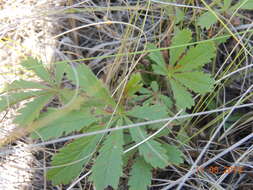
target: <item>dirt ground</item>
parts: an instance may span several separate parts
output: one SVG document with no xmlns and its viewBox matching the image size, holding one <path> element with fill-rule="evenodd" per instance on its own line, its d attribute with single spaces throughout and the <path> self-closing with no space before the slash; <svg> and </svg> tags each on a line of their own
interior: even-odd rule
<svg viewBox="0 0 253 190">
<path fill-rule="evenodd" d="M 42 59 L 44 63 L 50 64 L 54 59 L 54 53 L 56 46 L 55 42 L 51 37 L 57 33 L 57 25 L 52 17 L 44 17 L 45 13 L 43 11 L 55 10 L 65 1 L 57 0 L 4 0 L 0 2 L 0 84 L 1 89 L 5 83 L 9 83 L 17 79 L 26 78 L 30 78 L 29 73 L 24 73 L 19 64 L 25 55 L 32 55 Z M 0 190 L 8 190 L 35 189 L 37 184 L 43 184 L 43 175 L 41 171 L 32 169 L 41 166 L 32 153 L 27 147 L 29 139 L 25 138 L 24 139 L 17 141 L 12 145 L 9 146 L 9 149 L 14 151 L 10 154 L 0 157 Z M 10 131 L 15 130 L 16 125 L 12 123 L 13 116 L 17 115 L 17 110 L 23 105 L 19 104 L 5 112 L 1 113 L 0 118 L 0 139 L 6 136 Z M 41 185 L 39 185 L 37 189 L 41 189 Z"/>
</svg>

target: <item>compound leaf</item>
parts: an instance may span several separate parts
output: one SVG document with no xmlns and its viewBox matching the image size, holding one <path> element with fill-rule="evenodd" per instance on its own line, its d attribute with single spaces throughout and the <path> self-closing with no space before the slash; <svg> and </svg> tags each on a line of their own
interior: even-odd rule
<svg viewBox="0 0 253 190">
<path fill-rule="evenodd" d="M 242 3 L 246 1 L 245 0 L 240 2 L 242 2 L 240 5 L 240 9 L 251 10 L 253 10 L 253 4 L 252 0 L 248 0 L 246 3 Z"/>
<path fill-rule="evenodd" d="M 80 110 L 74 110 L 65 114 L 64 114 L 60 117 L 53 120 L 46 125 L 36 130 L 36 133 L 33 133 L 31 137 L 35 138 L 39 138 L 40 137 L 44 140 L 48 140 L 54 138 L 60 137 L 64 134 L 66 135 L 72 132 L 76 131 L 80 131 L 83 127 L 91 125 L 93 123 L 98 120 L 98 119 L 93 116 L 93 115 L 88 112 L 90 111 L 86 109 L 82 109 Z M 49 111 L 40 119 L 43 119 L 43 117 L 47 117 L 48 115 L 52 115 L 55 113 L 59 112 L 58 110 L 54 109 L 53 111 Z M 37 132 L 39 136 L 36 134 Z"/>
<path fill-rule="evenodd" d="M 152 185 L 151 184 L 152 172 L 152 167 L 147 163 L 145 161 L 142 157 L 138 158 L 137 159 L 133 165 L 131 170 L 129 179 L 128 184 L 130 186 L 129 190 L 147 190 L 148 186 Z"/>
<path fill-rule="evenodd" d="M 85 137 L 75 140 L 72 142 L 63 147 L 59 152 L 53 156 L 51 164 L 56 168 L 54 168 L 50 169 L 47 173 L 47 178 L 52 181 L 54 185 L 64 184 L 68 184 L 69 183 L 80 174 L 83 169 L 83 166 L 87 164 L 93 152 L 95 151 L 97 143 L 98 143 L 101 136 L 102 135 L 95 135 L 97 136 L 93 136 Z"/>
<path fill-rule="evenodd" d="M 152 68 L 154 72 L 155 73 L 159 75 L 164 75 L 165 77 L 167 73 L 164 68 L 163 68 L 159 65 L 154 64 L 153 63 Z"/>
<path fill-rule="evenodd" d="M 211 78 L 209 74 L 206 74 L 202 72 L 194 71 L 195 72 L 190 72 L 178 73 L 174 74 L 174 78 L 182 84 L 191 90 L 192 90 L 197 93 L 203 94 L 209 92 L 213 89 L 214 83 L 214 79 Z"/>
<path fill-rule="evenodd" d="M 82 90 L 84 90 L 89 96 L 98 98 L 105 102 L 105 104 L 108 104 L 115 105 L 115 103 L 110 95 L 109 91 L 105 88 L 103 84 L 93 73 L 89 68 L 89 67 L 83 64 L 80 64 L 74 68 L 70 71 L 69 69 L 67 70 L 68 76 L 76 85 L 78 84 Z"/>
<path fill-rule="evenodd" d="M 181 66 L 176 69 L 177 72 L 181 72 L 190 71 L 196 69 L 198 69 L 211 61 L 211 59 L 215 57 L 215 47 L 213 43 L 202 43 L 204 44 L 200 44 L 195 47 L 190 48 L 186 55 L 180 60 L 178 66 Z"/>
<path fill-rule="evenodd" d="M 32 98 L 33 97 L 37 97 L 47 93 L 48 92 L 42 91 L 34 91 L 32 92 L 25 92 L 13 93 L 0 96 L 0 112 L 4 111 L 4 110 L 13 105 L 21 101 Z"/>
<path fill-rule="evenodd" d="M 25 107 L 19 110 L 20 115 L 17 116 L 14 121 L 16 123 L 20 125 L 18 126 L 24 126 L 29 124 L 39 117 L 39 115 L 44 106 L 53 98 L 54 94 L 50 93 L 52 94 L 43 95 L 38 97 L 32 101 L 28 103 L 27 103 Z"/>
<path fill-rule="evenodd" d="M 20 79 L 21 80 L 16 80 L 13 82 L 9 84 L 5 84 L 4 88 L 1 91 L 0 89 L 0 93 L 3 93 L 15 90 L 28 89 L 48 89 L 50 88 L 42 84 L 36 82 L 30 81 L 28 81 Z"/>
<path fill-rule="evenodd" d="M 175 24 L 179 24 L 180 22 L 184 20 L 185 16 L 186 16 L 183 10 L 177 7 L 175 7 Z M 171 16 L 170 14 L 169 16 Z"/>
<path fill-rule="evenodd" d="M 144 157 L 145 161 L 151 165 L 156 168 L 163 168 L 167 166 L 168 164 L 168 158 L 166 154 L 166 150 L 162 148 L 161 144 L 156 141 L 152 139 L 151 139 L 147 141 L 138 146 L 139 153 Z M 146 139 L 148 137 L 145 131 L 146 130 L 144 130 L 140 128 L 132 128 L 130 129 L 129 129 L 133 140 L 137 143 L 139 143 Z"/>
<path fill-rule="evenodd" d="M 197 23 L 203 30 L 204 28 L 208 29 L 218 21 L 214 14 L 208 11 L 208 12 L 205 13 L 200 16 L 197 21 Z"/>
<path fill-rule="evenodd" d="M 223 10 L 226 11 L 231 7 L 232 1 L 233 0 L 224 0 L 223 5 Z"/>
<path fill-rule="evenodd" d="M 197 93 L 203 94 L 212 90 L 214 85 L 214 80 L 210 76 L 199 71 L 203 66 L 211 61 L 211 59 L 215 57 L 216 48 L 214 42 L 201 43 L 194 47 L 191 47 L 187 52 L 184 44 L 189 43 L 192 39 L 192 32 L 187 29 L 182 30 L 178 30 L 176 35 L 173 37 L 170 52 L 170 63 L 171 67 L 166 68 L 165 64 L 161 61 L 162 57 L 161 51 L 157 57 L 158 53 L 149 55 L 150 59 L 156 63 L 152 65 L 154 72 L 158 74 L 167 76 L 176 102 L 176 107 L 183 109 L 190 108 L 194 105 L 194 101 L 190 92 L 187 91 L 187 88 Z M 138 112 L 134 111 L 137 113 L 132 114 L 130 110 L 131 117 L 135 114 L 136 116 L 145 111 L 141 110 Z M 146 115 L 152 115 L 150 110 Z M 144 102 L 150 103 L 151 97 L 150 99 Z M 168 102 L 168 107 L 170 107 L 168 100 L 164 100 Z M 155 48 L 153 44 L 151 48 Z M 161 67 L 165 65 L 165 69 Z M 160 65 L 157 63 L 162 63 Z"/>
<path fill-rule="evenodd" d="M 49 82 L 51 85 L 52 83 L 52 79 L 49 73 L 43 65 L 41 61 L 37 60 L 36 58 L 28 57 L 26 58 L 28 59 L 23 60 L 21 63 L 21 65 L 27 69 L 27 70 L 31 70 L 39 77 L 43 80 Z"/>
<path fill-rule="evenodd" d="M 166 151 L 168 158 L 169 162 L 172 164 L 178 165 L 184 162 L 183 158 L 183 154 L 176 146 L 168 144 L 163 144 L 163 147 Z"/>
<path fill-rule="evenodd" d="M 174 37 L 172 39 L 171 47 L 175 46 L 175 47 L 175 48 L 170 49 L 170 64 L 173 65 L 177 62 L 179 58 L 186 49 L 186 46 L 180 47 L 176 47 L 177 46 L 183 45 L 189 43 L 192 39 L 192 32 L 188 29 L 183 29 L 185 30 L 178 31 Z"/>
<path fill-rule="evenodd" d="M 118 131 L 114 132 L 108 136 L 107 136 L 105 141 L 99 152 L 99 155 L 96 160 L 95 163 L 92 168 L 92 172 L 91 179 L 94 183 L 97 190 L 103 190 L 109 185 L 114 188 L 117 189 L 117 187 L 119 183 L 119 179 L 121 176 L 123 172 L 122 171 L 123 162 L 122 158 L 123 152 L 123 134 L 122 129 Z"/>
<path fill-rule="evenodd" d="M 142 85 L 142 81 L 141 74 L 139 73 L 134 73 L 136 74 L 132 74 L 130 79 L 127 84 L 124 90 L 124 92 L 126 96 L 127 98 L 128 96 L 128 98 L 133 96 L 136 92 L 140 90 L 143 84 Z"/>
<path fill-rule="evenodd" d="M 229 9 L 232 11 L 234 11 L 239 8 L 242 9 L 248 10 L 252 10 L 253 8 L 253 4 L 252 0 L 239 0 L 239 2 L 238 2 L 233 6 Z"/>
<path fill-rule="evenodd" d="M 135 107 L 131 110 L 127 112 L 127 115 L 133 117 L 146 120 L 152 120 L 165 118 L 168 114 L 167 111 L 166 106 L 161 105 L 157 104 L 159 105 L 149 105 L 137 106 Z"/>
<path fill-rule="evenodd" d="M 161 94 L 159 97 L 161 101 L 166 107 L 168 109 L 172 108 L 173 104 L 172 100 L 170 100 L 172 99 L 167 96 Z"/>
<path fill-rule="evenodd" d="M 65 105 L 72 103 L 70 102 L 74 100 L 77 93 L 76 90 L 73 90 L 65 88 L 63 89 L 61 89 L 58 94 L 59 99 L 63 106 L 64 105 L 67 106 Z M 83 94 L 79 92 L 79 95 Z M 85 96 L 84 92 L 83 95 L 84 96 Z"/>
<path fill-rule="evenodd" d="M 158 92 L 159 90 L 159 86 L 156 81 L 152 81 L 150 85 L 153 92 Z"/>
<path fill-rule="evenodd" d="M 67 73 L 67 71 L 70 72 L 75 72 L 72 70 L 76 68 L 73 67 L 75 66 L 71 67 L 72 66 L 66 63 L 62 63 L 58 62 L 56 63 L 55 64 L 55 79 L 57 84 L 60 84 L 63 77 L 64 73 Z"/>
<path fill-rule="evenodd" d="M 152 66 L 154 70 L 157 74 L 166 75 L 167 71 L 166 64 L 165 62 L 162 54 L 161 51 L 153 51 L 155 52 L 150 52 L 148 56 L 149 59 L 155 63 L 156 64 Z M 154 44 L 148 44 L 147 47 L 148 50 L 152 49 L 153 50 L 157 48 Z"/>
<path fill-rule="evenodd" d="M 171 86 L 174 96 L 176 103 L 177 106 L 181 109 L 190 108 L 194 105 L 194 101 L 191 95 L 187 90 L 186 88 L 185 88 L 179 83 L 175 80 L 172 79 L 168 82 L 170 82 Z"/>
</svg>

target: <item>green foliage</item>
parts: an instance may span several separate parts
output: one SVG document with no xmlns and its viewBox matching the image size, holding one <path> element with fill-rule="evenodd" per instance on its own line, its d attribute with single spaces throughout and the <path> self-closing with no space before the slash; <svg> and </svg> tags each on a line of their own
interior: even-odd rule
<svg viewBox="0 0 253 190">
<path fill-rule="evenodd" d="M 60 148 L 59 153 L 58 153 L 53 156 L 52 161 L 51 163 L 54 168 L 50 169 L 47 174 L 48 179 L 52 181 L 54 185 L 61 184 L 66 184 L 70 183 L 72 179 L 76 178 L 80 174 L 83 169 L 83 165 L 84 166 L 88 163 L 93 152 L 96 148 L 96 144 L 97 144 L 101 136 L 97 135 L 98 136 L 93 136 L 81 138 L 73 141 L 65 146 L 61 149 Z"/>
<path fill-rule="evenodd" d="M 133 117 L 146 120 L 152 120 L 165 118 L 168 114 L 167 115 L 166 107 L 162 105 L 150 105 L 152 106 L 146 105 L 142 105 L 144 106 L 137 106 L 131 110 L 127 112 L 127 115 Z"/>
<path fill-rule="evenodd" d="M 171 163 L 176 164 L 174 165 L 178 165 L 180 164 L 184 162 L 182 161 L 184 161 L 182 157 L 183 157 L 183 154 L 176 146 L 168 144 L 163 144 L 163 148 L 166 149 L 166 153 L 168 157 L 168 161 Z"/>
<path fill-rule="evenodd" d="M 204 94 L 207 92 L 211 92 L 212 90 L 214 81 L 212 79 L 209 74 L 204 74 L 203 72 L 195 71 L 191 72 L 177 73 L 174 74 L 174 78 L 182 84 L 189 89 L 193 90 L 195 92 L 200 94 Z"/>
<path fill-rule="evenodd" d="M 122 170 L 123 160 L 122 162 L 123 148 L 123 135 L 122 130 L 120 130 L 109 135 L 106 139 L 103 145 L 100 150 L 99 155 L 96 160 L 95 163 L 92 168 L 92 172 L 91 179 L 94 183 L 97 190 L 103 190 L 109 185 L 116 189 L 119 183 L 119 179 L 123 172 Z"/>
<path fill-rule="evenodd" d="M 187 91 L 187 89 L 178 82 L 176 80 L 172 79 L 171 78 L 170 83 L 171 87 L 173 92 L 176 103 L 178 107 L 183 109 L 186 108 L 190 108 L 194 105 L 194 101 L 191 94 Z"/>
<path fill-rule="evenodd" d="M 37 138 L 41 138 L 44 140 L 48 140 L 54 138 L 60 137 L 64 134 L 66 135 L 72 132 L 76 131 L 80 131 L 83 127 L 88 126 L 97 121 L 97 117 L 96 119 L 92 114 L 88 112 L 90 110 L 85 109 L 82 109 L 78 110 L 74 110 L 70 112 L 66 113 L 62 115 L 58 118 L 53 120 L 37 130 L 35 131 L 37 132 L 32 134 L 32 137 Z M 49 111 L 45 114 L 42 115 L 41 118 L 51 115 L 58 112 L 60 110 L 54 109 L 50 111 Z M 39 133 L 39 136 L 35 135 Z"/>
<path fill-rule="evenodd" d="M 36 91 L 34 92 L 23 92 L 13 93 L 9 93 L 4 96 L 1 96 L 0 99 L 0 112 L 1 112 L 13 105 L 14 105 L 21 101 L 29 99 L 35 97 L 45 94 L 45 92 L 43 91 Z"/>
<path fill-rule="evenodd" d="M 41 111 L 45 105 L 47 103 L 51 100 L 54 94 L 49 94 L 47 95 L 43 95 L 36 98 L 31 102 L 27 103 L 25 107 L 19 110 L 20 115 L 18 115 L 14 121 L 16 123 L 20 125 L 20 126 L 24 126 L 29 124 L 39 117 Z"/>
<path fill-rule="evenodd" d="M 181 20 L 182 22 L 185 16 L 184 10 L 183 12 L 180 8 L 175 7 L 175 24 L 177 24 L 181 22 Z"/>
<path fill-rule="evenodd" d="M 34 89 L 48 89 L 48 87 L 44 85 L 37 82 L 23 80 L 21 79 L 22 80 L 17 80 L 15 81 L 10 84 L 6 84 L 4 88 L 0 91 L 0 93 L 3 93 L 12 91 L 17 90 Z"/>
<path fill-rule="evenodd" d="M 24 107 L 19 110 L 19 114 L 14 121 L 21 127 L 34 126 L 34 130 L 30 135 L 35 139 L 47 140 L 57 138 L 75 132 L 95 132 L 106 128 L 116 128 L 119 126 L 151 120 L 167 118 L 173 103 L 171 99 L 165 94 L 161 92 L 161 88 L 156 81 L 152 81 L 147 88 L 143 86 L 143 80 L 140 73 L 133 73 L 123 90 L 123 101 L 120 101 L 117 110 L 116 107 L 118 100 L 112 97 L 109 90 L 93 73 L 86 65 L 82 65 L 74 66 L 64 63 L 54 65 L 54 72 L 50 72 L 44 67 L 42 63 L 33 58 L 29 58 L 21 63 L 25 68 L 34 72 L 42 81 L 38 82 L 22 80 L 15 81 L 11 84 L 5 85 L 1 92 L 0 103 L 0 112 L 21 101 L 31 99 Z M 128 175 L 124 170 L 127 165 L 131 165 L 132 169 L 129 175 L 129 189 L 144 190 L 151 184 L 152 168 L 164 168 L 171 164 L 178 164 L 182 163 L 182 153 L 174 146 L 169 145 L 160 138 L 163 134 L 169 134 L 168 130 L 151 139 L 146 140 L 150 134 L 150 130 L 154 131 L 160 128 L 163 124 L 158 124 L 142 128 L 134 128 L 115 131 L 108 134 L 99 134 L 74 140 L 68 143 L 59 150 L 52 158 L 52 168 L 47 171 L 47 177 L 54 185 L 63 184 L 67 184 L 80 175 L 85 169 L 87 165 L 91 167 L 92 174 L 89 179 L 98 190 L 102 190 L 109 186 L 117 189 L 120 182 L 120 177 Z M 153 52 L 152 61 L 157 64 L 163 75 L 168 75 L 167 67 L 161 55 Z M 193 90 L 200 92 L 208 90 L 206 86 L 209 81 L 201 80 L 202 83 L 194 86 Z M 72 89 L 64 86 L 63 77 L 74 86 Z M 126 154 L 124 154 L 124 148 L 130 148 L 138 143 L 142 143 Z M 199 79 L 186 74 L 184 76 L 198 84 Z M 180 78 L 180 72 L 175 72 L 186 87 L 190 88 L 191 86 Z M 173 59 L 178 59 L 186 48 L 181 49 Z M 58 99 L 57 106 L 51 107 L 49 103 L 53 100 Z M 190 30 L 185 30 L 188 36 L 185 40 L 189 41 L 191 34 Z M 172 42 L 183 44 L 179 37 Z M 151 44 L 151 48 L 156 47 Z M 205 63 L 201 62 L 200 66 Z M 193 71 L 196 73 L 201 71 Z M 141 179 L 142 183 L 138 183 Z"/>
<path fill-rule="evenodd" d="M 236 4 L 231 7 L 231 11 L 236 11 L 234 10 L 239 9 L 252 10 L 253 8 L 253 2 L 250 0 L 239 0 Z"/>
<path fill-rule="evenodd" d="M 132 74 L 132 75 L 126 86 L 124 90 L 125 94 L 123 95 L 125 96 L 129 98 L 130 98 L 137 92 L 142 88 L 142 79 L 140 73 L 134 73 L 136 74 Z"/>
<path fill-rule="evenodd" d="M 146 164 L 145 160 L 141 157 L 137 159 L 133 165 L 130 174 L 129 181 L 128 183 L 130 187 L 129 190 L 147 190 L 147 188 L 150 184 L 151 185 L 152 172 L 152 168 L 147 162 Z"/>
<path fill-rule="evenodd" d="M 146 88 L 142 88 L 138 91 L 142 94 L 136 95 L 136 96 L 134 99 L 134 100 L 139 101 L 144 101 L 143 104 L 146 105 L 164 105 L 161 107 L 164 107 L 165 106 L 168 110 L 171 109 L 173 104 L 171 98 L 161 93 L 159 89 L 159 86 L 156 81 L 152 81 L 150 85 L 150 89 Z"/>
<path fill-rule="evenodd" d="M 22 66 L 28 70 L 31 70 L 32 71 L 39 77 L 43 80 L 49 83 L 53 83 L 51 82 L 53 81 L 50 74 L 40 61 L 34 58 L 30 57 L 29 57 L 21 63 Z"/>
<path fill-rule="evenodd" d="M 81 64 L 76 67 L 75 69 L 73 66 L 71 70 L 69 69 L 66 71 L 68 75 L 68 77 L 74 84 L 79 85 L 82 90 L 89 96 L 99 99 L 102 101 L 104 101 L 105 104 L 108 104 L 113 105 L 114 103 L 113 99 L 112 99 L 108 90 L 104 86 L 101 81 L 97 78 L 87 66 L 83 64 Z"/>
<path fill-rule="evenodd" d="M 171 65 L 175 65 L 176 61 L 178 61 L 178 60 L 184 51 L 185 51 L 186 47 L 187 46 L 182 46 L 183 45 L 190 42 L 192 38 L 192 34 L 190 30 L 186 29 L 185 30 L 179 31 L 177 31 L 177 34 L 172 40 L 171 46 L 176 48 L 171 49 L 170 52 L 170 63 Z M 180 46 L 180 45 L 183 47 L 174 47 L 176 46 Z"/>
<path fill-rule="evenodd" d="M 152 65 L 153 70 L 158 74 L 162 75 L 166 75 L 166 66 L 165 62 L 161 53 L 153 52 L 152 51 L 149 55 L 149 58 L 155 63 L 157 64 Z M 147 47 L 147 49 L 154 49 L 157 47 L 153 44 L 148 44 Z"/>
<path fill-rule="evenodd" d="M 211 12 L 209 11 L 206 12 L 201 14 L 197 19 L 197 25 L 199 25 L 202 29 L 207 28 L 205 29 L 210 29 L 212 26 L 218 22 L 218 17 L 222 18 L 220 14 L 228 14 L 233 15 L 237 13 L 235 12 L 239 12 L 235 10 L 239 9 L 246 10 L 253 10 L 253 4 L 252 0 L 241 0 L 237 1 L 233 6 L 232 4 L 232 0 L 224 0 L 223 3 L 218 3 L 218 9 L 212 11 L 215 11 L 216 15 L 216 16 Z"/>
<path fill-rule="evenodd" d="M 177 72 L 184 72 L 191 71 L 196 69 L 200 69 L 206 64 L 211 62 L 211 59 L 215 57 L 215 54 L 216 50 L 214 44 L 211 42 L 206 42 L 208 43 L 203 43 L 198 45 L 195 47 L 191 47 L 187 52 L 185 56 L 180 60 L 179 59 L 178 67 L 176 67 L 174 71 Z"/>
<path fill-rule="evenodd" d="M 152 139 L 148 141 L 147 141 L 139 146 L 138 145 L 138 149 L 140 153 L 144 158 L 146 162 L 153 166 L 155 168 L 163 168 L 167 166 L 168 164 L 168 158 L 166 154 L 166 150 L 163 148 L 162 148 L 161 144 L 156 141 Z M 136 143 L 140 143 L 141 142 L 147 138 L 147 134 L 146 134 L 145 130 L 144 130 L 140 128 L 133 128 L 129 130 L 133 139 Z"/>
<path fill-rule="evenodd" d="M 30 99 L 34 98 L 32 102 L 27 103 L 24 108 L 20 109 L 19 112 L 20 114 L 16 117 L 15 122 L 21 126 L 26 126 L 30 124 L 39 117 L 41 111 L 46 104 L 50 102 L 53 97 L 57 95 L 57 89 L 55 89 L 54 83 L 49 72 L 45 68 L 42 63 L 35 59 L 29 57 L 20 64 L 26 68 L 26 69 L 31 70 L 39 77 L 40 77 L 47 86 L 37 82 L 28 81 L 24 80 L 17 80 L 10 84 L 6 84 L 5 86 L 1 91 L 1 93 L 6 93 L 0 99 L 0 112 L 15 104 L 21 101 Z M 26 92 L 22 92 L 22 90 L 31 90 Z"/>
<path fill-rule="evenodd" d="M 216 16 L 212 13 L 208 11 L 209 12 L 207 12 L 203 14 L 198 17 L 197 23 L 202 29 L 206 28 L 207 29 L 212 28 L 210 27 L 217 23 L 217 21 L 218 21 Z"/>
<path fill-rule="evenodd" d="M 224 0 L 223 8 L 225 11 L 229 9 L 231 7 L 232 1 L 233 0 Z"/>
<path fill-rule="evenodd" d="M 200 70 L 204 65 L 210 62 L 215 56 L 215 46 L 212 42 L 199 44 L 194 47 L 192 47 L 187 51 L 187 47 L 179 47 L 190 42 L 191 38 L 191 32 L 188 30 L 181 30 L 172 38 L 172 43 L 175 47 L 179 46 L 178 51 L 177 48 L 169 50 L 171 55 L 169 64 L 165 65 L 165 61 L 163 59 L 160 63 L 156 62 L 159 61 L 163 58 L 161 52 L 151 52 L 148 56 L 153 63 L 154 67 L 153 67 L 155 74 L 166 76 L 170 85 L 172 91 L 176 102 L 176 106 L 181 109 L 190 108 L 194 105 L 194 101 L 190 92 L 192 91 L 196 93 L 202 94 L 202 95 L 213 90 L 214 85 L 214 81 L 209 74 L 206 74 Z M 159 66 L 160 70 L 157 70 L 157 66 Z M 151 46 L 154 47 L 154 45 Z M 156 58 L 159 57 L 159 59 Z"/>
</svg>

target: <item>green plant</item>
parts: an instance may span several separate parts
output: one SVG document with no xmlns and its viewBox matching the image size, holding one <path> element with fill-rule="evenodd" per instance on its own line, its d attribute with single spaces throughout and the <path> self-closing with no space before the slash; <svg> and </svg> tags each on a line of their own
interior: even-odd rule
<svg viewBox="0 0 253 190">
<path fill-rule="evenodd" d="M 165 105 L 161 104 L 162 99 L 170 100 L 160 94 L 157 99 L 146 102 L 140 101 L 130 102 L 137 92 L 143 90 L 142 79 L 139 73 L 133 73 L 123 92 L 122 99 L 116 99 L 112 97 L 108 89 L 92 72 L 86 65 L 81 64 L 75 67 L 65 63 L 59 63 L 55 65 L 54 72 L 50 73 L 37 59 L 29 58 L 21 63 L 26 69 L 32 70 L 43 82 L 36 82 L 20 80 L 7 85 L 1 90 L 0 105 L 0 112 L 6 109 L 10 106 L 24 100 L 33 98 L 33 100 L 25 104 L 25 107 L 19 110 L 19 114 L 14 121 L 23 129 L 33 133 L 30 135 L 35 139 L 49 140 L 55 138 L 75 132 L 85 133 L 88 132 L 95 132 L 107 128 L 116 128 L 120 126 L 155 119 L 161 119 L 167 117 L 170 104 Z M 101 190 L 109 186 L 117 189 L 121 176 L 129 174 L 124 172 L 124 168 L 130 165 L 132 166 L 129 176 L 129 185 L 131 190 L 145 190 L 151 184 L 152 168 L 163 168 L 171 164 L 179 164 L 183 162 L 183 153 L 174 145 L 167 144 L 162 138 L 156 137 L 146 140 L 150 132 L 155 130 L 163 124 L 154 126 L 147 126 L 140 128 L 133 128 L 112 132 L 108 134 L 99 134 L 74 140 L 63 147 L 52 158 L 51 164 L 54 167 L 47 172 L 47 177 L 54 185 L 61 184 L 68 184 L 75 178 L 79 176 L 82 171 L 85 171 L 86 166 L 91 166 L 91 175 L 89 180 L 93 182 L 97 190 Z M 48 106 L 52 99 L 58 100 L 56 107 Z M 151 86 L 154 91 L 158 91 L 158 85 L 152 82 Z M 66 81 L 74 85 L 71 89 L 66 85 Z M 135 149 L 128 149 L 138 143 L 140 143 Z"/>
<path fill-rule="evenodd" d="M 7 85 L 1 90 L 0 112 L 19 102 L 33 98 L 19 110 L 19 114 L 14 121 L 20 128 L 29 133 L 35 139 L 49 140 L 76 132 L 82 133 L 95 132 L 106 128 L 116 128 L 123 125 L 128 125 L 138 122 L 165 118 L 173 114 L 173 102 L 167 93 L 161 91 L 162 86 L 155 81 L 143 85 L 143 80 L 140 73 L 133 73 L 123 89 L 113 98 L 108 89 L 93 73 L 86 65 L 80 64 L 75 67 L 65 63 L 58 63 L 54 65 L 54 69 L 51 73 L 37 59 L 28 58 L 21 63 L 24 68 L 31 71 L 40 78 L 41 82 L 19 80 Z M 179 164 L 183 162 L 183 153 L 174 145 L 170 145 L 161 137 L 172 132 L 167 128 L 151 139 L 146 140 L 150 134 L 161 127 L 162 123 L 142 127 L 119 130 L 106 134 L 99 134 L 74 140 L 63 147 L 52 157 L 52 163 L 53 168 L 48 170 L 47 177 L 54 184 L 67 184 L 80 175 L 87 166 L 91 167 L 91 174 L 89 180 L 93 182 L 97 190 L 101 190 L 109 186 L 117 189 L 121 177 L 129 175 L 128 184 L 131 190 L 145 190 L 151 184 L 152 168 L 164 168 L 170 164 Z M 169 64 L 166 64 L 161 52 L 153 51 L 148 56 L 152 63 L 154 73 L 165 77 L 169 88 L 173 93 L 176 106 L 181 109 L 190 108 L 195 104 L 190 91 L 201 94 L 213 91 L 214 81 L 210 75 L 203 72 L 202 67 L 214 58 L 216 49 L 213 43 L 204 43 L 188 48 L 184 45 L 192 41 L 192 32 L 186 29 L 180 31 L 173 37 L 171 45 L 179 47 L 170 50 Z M 58 102 L 56 107 L 48 105 L 53 99 Z M 129 173 L 123 171 L 125 167 L 132 167 Z M 155 45 L 149 44 L 149 49 L 156 49 Z M 137 144 L 136 148 L 130 148 Z"/>
<path fill-rule="evenodd" d="M 164 59 L 162 53 L 158 51 L 151 52 L 148 56 L 153 64 L 152 67 L 155 74 L 161 75 L 167 78 L 168 84 L 173 93 L 176 102 L 176 106 L 181 109 L 191 108 L 195 103 L 192 97 L 191 93 L 192 91 L 199 94 L 203 95 L 208 92 L 212 91 L 214 87 L 214 79 L 211 78 L 210 74 L 207 74 L 202 71 L 202 67 L 206 64 L 210 62 L 215 56 L 216 49 L 214 43 L 210 42 L 206 43 L 202 43 L 188 49 L 184 44 L 191 42 L 192 38 L 192 34 L 190 30 L 186 29 L 177 31 L 176 34 L 172 39 L 171 45 L 179 48 L 174 48 L 170 50 L 170 57 L 168 65 Z M 157 47 L 153 44 L 149 44 L 148 47 L 150 49 L 154 49 Z"/>
<path fill-rule="evenodd" d="M 240 0 L 234 4 L 232 6 L 232 0 L 225 0 L 222 2 L 218 1 L 214 4 L 217 4 L 218 8 L 219 9 L 215 10 L 217 14 L 230 15 L 230 16 L 234 14 L 237 9 L 250 10 L 252 10 L 253 8 L 253 2 L 250 0 Z M 202 28 L 204 28 L 208 29 L 213 25 L 217 23 L 218 21 L 217 17 L 212 13 L 208 11 L 199 16 L 197 20 L 197 24 Z"/>
</svg>

